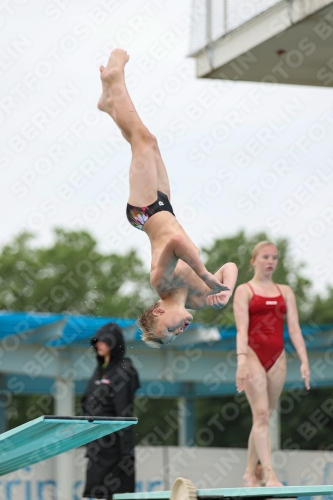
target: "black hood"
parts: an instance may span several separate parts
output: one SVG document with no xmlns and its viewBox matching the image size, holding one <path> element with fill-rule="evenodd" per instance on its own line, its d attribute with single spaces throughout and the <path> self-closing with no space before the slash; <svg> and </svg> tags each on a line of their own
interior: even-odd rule
<svg viewBox="0 0 333 500">
<path fill-rule="evenodd" d="M 91 340 L 92 346 L 96 349 L 96 343 L 98 340 L 106 342 L 110 346 L 111 350 L 111 354 L 110 363 L 118 363 L 125 355 L 125 346 L 123 334 L 121 329 L 115 322 L 111 322 L 104 325 L 99 329 Z M 104 362 L 104 358 L 100 356 L 97 356 L 99 364 Z"/>
</svg>

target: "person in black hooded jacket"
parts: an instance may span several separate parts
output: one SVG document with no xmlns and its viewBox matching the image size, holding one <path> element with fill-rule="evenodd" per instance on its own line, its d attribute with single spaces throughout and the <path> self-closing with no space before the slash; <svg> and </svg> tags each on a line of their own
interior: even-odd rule
<svg viewBox="0 0 333 500">
<path fill-rule="evenodd" d="M 133 404 L 135 391 L 140 387 L 138 374 L 130 359 L 125 356 L 125 346 L 122 331 L 116 323 L 108 323 L 98 330 L 91 342 L 97 353 L 97 367 L 82 397 L 83 414 L 91 416 L 126 417 L 133 417 Z M 86 483 L 83 496 L 101 499 L 111 499 L 114 493 L 135 492 L 134 443 L 134 429 L 132 425 L 120 431 L 103 437 L 88 444 L 87 449 L 88 464 L 86 475 Z"/>
</svg>

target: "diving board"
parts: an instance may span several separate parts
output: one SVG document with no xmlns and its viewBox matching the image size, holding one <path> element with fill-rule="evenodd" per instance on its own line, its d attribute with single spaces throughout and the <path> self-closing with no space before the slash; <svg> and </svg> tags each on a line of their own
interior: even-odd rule
<svg viewBox="0 0 333 500">
<path fill-rule="evenodd" d="M 137 418 L 127 417 L 76 417 L 42 416 L 4 433 L 0 435 L 0 476 L 34 464 L 75 448 L 81 446 L 106 435 L 120 430 L 124 428 L 137 423 Z"/>
<path fill-rule="evenodd" d="M 254 498 L 262 497 L 263 498 L 295 498 L 303 496 L 312 496 L 333 495 L 333 485 L 313 485 L 311 486 L 294 486 L 272 487 L 255 487 L 251 488 L 247 487 L 231 488 L 203 489 L 196 490 L 196 495 L 198 499 L 227 499 Z M 172 491 L 157 491 L 153 492 L 129 493 L 117 494 L 113 495 L 113 500 L 169 500 L 171 497 Z"/>
</svg>

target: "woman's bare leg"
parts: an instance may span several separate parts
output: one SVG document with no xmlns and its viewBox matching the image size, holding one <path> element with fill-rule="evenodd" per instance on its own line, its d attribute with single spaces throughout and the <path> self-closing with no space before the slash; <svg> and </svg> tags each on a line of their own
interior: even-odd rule
<svg viewBox="0 0 333 500">
<path fill-rule="evenodd" d="M 252 426 L 248 441 L 247 467 L 244 475 L 243 479 L 245 486 L 252 487 L 256 487 L 260 486 L 258 481 L 255 475 L 255 470 L 259 457 L 256 449 Z M 258 391 L 266 391 L 266 373 L 255 353 L 251 350 L 248 354 L 248 360 L 250 360 L 250 364 L 251 376 L 252 382 L 256 381 L 255 386 Z M 249 401 L 247 390 L 245 390 L 248 399 Z M 247 349 L 250 351 L 250 348 Z M 253 416 L 253 410 L 252 413 Z"/>
<path fill-rule="evenodd" d="M 259 487 L 260 485 L 255 475 L 255 471 L 259 458 L 254 444 L 252 428 L 251 430 L 248 441 L 247 465 L 245 473 L 243 477 L 244 485 L 250 487 Z"/>
<path fill-rule="evenodd" d="M 263 468 L 267 486 L 276 486 L 283 485 L 278 480 L 273 469 L 271 459 L 271 448 L 269 430 L 269 420 L 273 409 L 271 405 L 275 400 L 277 401 L 282 389 L 284 381 L 281 380 L 281 373 L 276 369 L 274 376 L 272 375 L 269 380 L 265 370 L 261 364 L 257 356 L 251 348 L 248 347 L 249 379 L 246 383 L 245 392 L 251 408 L 253 421 L 251 433 L 254 446 Z M 249 458 L 248 466 L 251 470 L 247 469 L 243 480 L 254 475 L 254 469 L 252 469 L 255 455 L 252 447 Z M 270 387 L 271 402 L 270 400 L 268 386 Z M 250 447 L 252 442 L 250 440 Z"/>
<path fill-rule="evenodd" d="M 284 351 L 276 362 L 266 375 L 267 379 L 267 388 L 269 407 L 269 417 L 271 417 L 280 397 L 284 385 L 286 374 L 286 359 Z M 246 486 L 260 486 L 259 482 L 256 477 L 255 474 L 256 467 L 259 459 L 254 443 L 252 430 L 251 430 L 248 442 L 248 452 L 246 473 L 244 479 Z M 271 449 L 270 439 L 268 445 Z"/>
<path fill-rule="evenodd" d="M 108 62 L 106 68 L 101 68 L 101 75 L 103 91 L 102 95 L 98 104 L 99 109 L 108 113 L 114 120 L 122 132 L 125 138 L 130 142 L 132 150 L 132 159 L 130 169 L 130 190 L 129 203 L 136 206 L 146 206 L 156 201 L 157 193 L 157 169 L 155 140 L 141 120 L 136 110 L 128 93 L 125 82 L 124 69 L 129 57 L 125 51 L 121 49 L 114 49 L 111 54 Z"/>
<path fill-rule="evenodd" d="M 267 386 L 269 405 L 269 412 L 271 416 L 277 404 L 283 389 L 286 377 L 286 356 L 284 350 L 273 366 L 267 373 Z M 267 471 L 264 471 L 266 483 L 266 486 L 274 486 Z M 269 439 L 269 444 L 271 448 L 271 442 Z M 274 472 L 273 479 L 273 483 L 275 474 Z"/>
</svg>

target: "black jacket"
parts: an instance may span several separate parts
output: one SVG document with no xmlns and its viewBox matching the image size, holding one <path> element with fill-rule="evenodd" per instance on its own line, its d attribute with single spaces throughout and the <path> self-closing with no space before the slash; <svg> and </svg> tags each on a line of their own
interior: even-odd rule
<svg viewBox="0 0 333 500">
<path fill-rule="evenodd" d="M 95 347 L 97 340 L 101 340 L 107 343 L 111 348 L 111 358 L 109 364 L 103 369 L 104 358 L 97 355 L 97 366 L 93 375 L 82 397 L 83 414 L 88 415 L 133 417 L 133 404 L 135 392 L 140 386 L 138 375 L 136 370 L 131 360 L 125 356 L 125 348 L 124 339 L 120 327 L 115 323 L 108 323 L 99 329 L 92 340 L 92 345 Z M 119 449 L 121 458 L 134 455 L 134 426 L 130 426 L 116 433 L 116 444 Z"/>
</svg>

